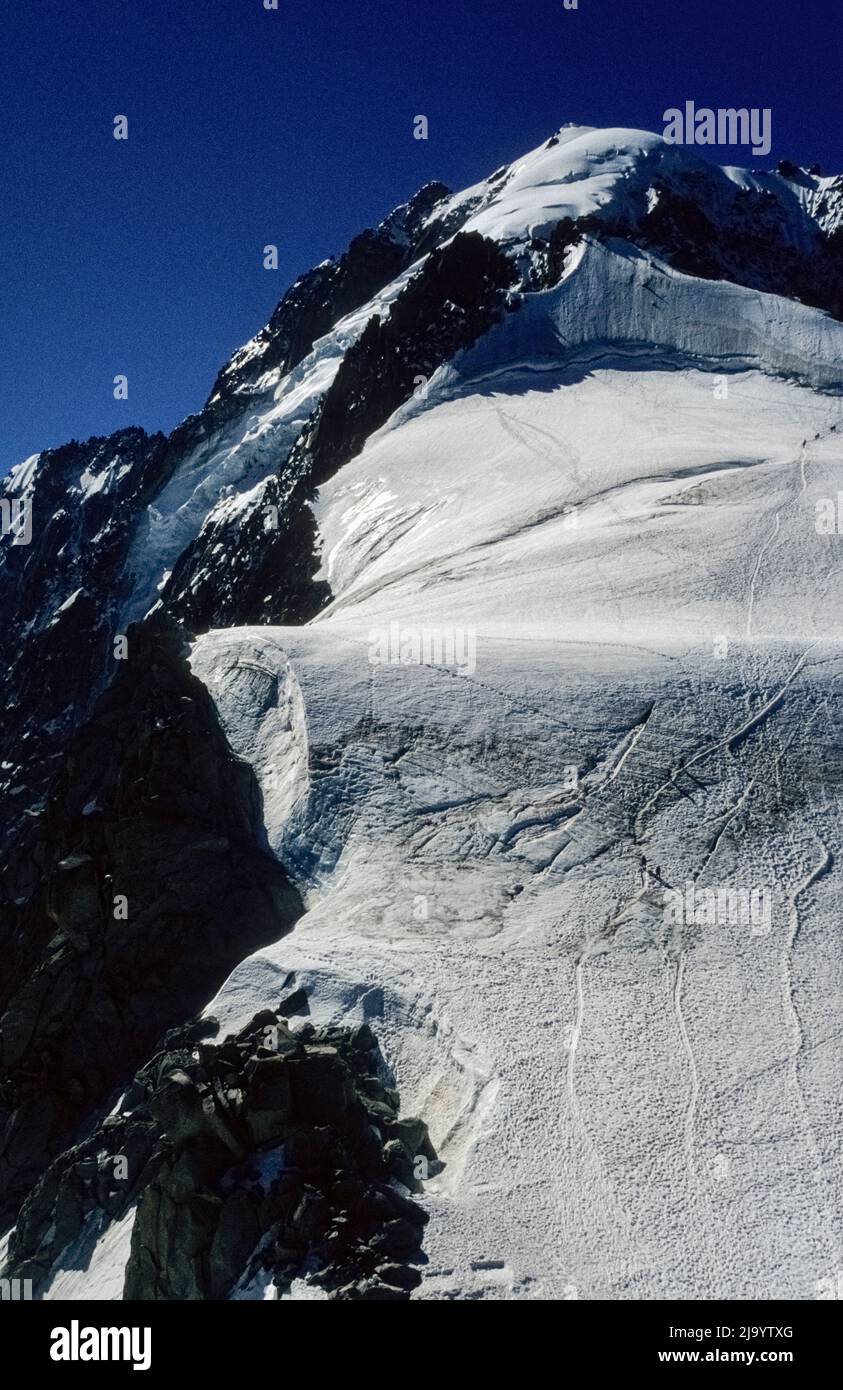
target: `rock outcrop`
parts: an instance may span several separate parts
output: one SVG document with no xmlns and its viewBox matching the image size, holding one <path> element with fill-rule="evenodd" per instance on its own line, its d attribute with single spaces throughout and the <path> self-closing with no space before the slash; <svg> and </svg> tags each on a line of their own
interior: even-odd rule
<svg viewBox="0 0 843 1390">
<path fill-rule="evenodd" d="M 209 1040 L 218 1025 L 208 1018 L 170 1033 L 127 1090 L 120 1107 L 88 1140 L 58 1157 L 25 1203 L 10 1246 L 11 1268 L 42 1290 L 55 1262 L 90 1228 L 92 1235 L 136 1206 L 124 1296 L 133 1300 L 219 1300 L 272 1287 L 283 1296 L 295 1279 L 305 1279 L 331 1298 L 341 1300 L 403 1300 L 420 1281 L 419 1256 L 426 1214 L 410 1195 L 438 1165 L 423 1121 L 399 1117 L 399 1095 L 387 1084 L 376 1040 L 366 1024 L 352 1030 L 301 1025 L 294 1033 L 285 1019 L 290 999 L 257 1015 L 241 1032 L 218 1043 Z"/>
</svg>

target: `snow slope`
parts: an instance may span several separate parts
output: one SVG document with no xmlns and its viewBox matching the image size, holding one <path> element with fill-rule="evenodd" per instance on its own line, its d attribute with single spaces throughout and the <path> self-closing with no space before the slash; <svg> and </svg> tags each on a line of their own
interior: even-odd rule
<svg viewBox="0 0 843 1390">
<path fill-rule="evenodd" d="M 427 400 L 410 403 L 371 439 L 364 452 L 321 490 L 316 509 L 323 542 L 323 573 L 336 597 L 319 622 L 341 617 L 377 625 L 394 620 L 579 637 L 666 636 L 711 640 L 715 636 L 786 635 L 795 630 L 839 635 L 840 556 L 836 537 L 816 534 L 816 502 L 836 495 L 843 429 L 841 398 L 831 390 L 843 352 L 843 325 L 811 309 L 720 282 L 702 282 L 677 274 L 625 246 L 588 245 L 559 288 L 537 295 L 431 381 Z"/>
</svg>

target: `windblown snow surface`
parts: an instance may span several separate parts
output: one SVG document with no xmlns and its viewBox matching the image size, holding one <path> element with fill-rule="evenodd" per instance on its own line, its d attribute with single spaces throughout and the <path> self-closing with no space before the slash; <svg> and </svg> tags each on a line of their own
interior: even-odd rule
<svg viewBox="0 0 843 1390">
<path fill-rule="evenodd" d="M 213 694 L 230 740 L 261 780 L 270 842 L 307 897 L 308 912 L 292 934 L 241 964 L 207 1008 L 232 1029 L 277 997 L 290 976 L 307 989 L 316 1021 L 371 1021 L 407 1110 L 425 1117 L 445 1167 L 427 1186 L 426 1277 L 417 1297 L 436 1299 L 822 1298 L 838 1287 L 843 1264 L 841 1181 L 843 953 L 840 918 L 843 538 L 816 531 L 816 501 L 836 498 L 841 471 L 843 326 L 818 310 L 722 282 L 687 278 L 625 242 L 584 241 L 555 289 L 526 295 L 522 307 L 435 376 L 320 493 L 315 507 L 333 603 L 308 627 L 215 630 L 196 641 L 192 666 Z M 574 130 L 511 177 L 461 194 L 479 230 L 513 246 L 559 218 L 637 194 L 651 161 L 680 158 L 651 135 Z M 772 907 L 767 921 L 674 921 L 666 888 L 687 886 L 764 890 Z M 331 355 L 325 342 L 298 372 L 323 371 Z M 173 500 L 182 507 L 189 492 L 175 479 Z M 641 855 L 662 877 L 641 879 Z"/>
</svg>

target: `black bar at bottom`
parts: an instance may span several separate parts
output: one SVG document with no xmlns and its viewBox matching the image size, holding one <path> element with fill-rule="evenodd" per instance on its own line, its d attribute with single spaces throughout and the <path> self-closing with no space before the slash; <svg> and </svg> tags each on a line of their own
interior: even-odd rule
<svg viewBox="0 0 843 1390">
<path fill-rule="evenodd" d="M 462 1314 L 446 1313 L 447 1324 L 440 1324 L 435 1306 L 411 1302 L 396 1314 L 394 1303 L 373 1318 L 372 1304 L 340 1312 L 340 1328 L 335 1322 L 338 1306 L 253 1303 L 4 1302 L 0 1302 L 0 1325 L 6 1369 L 13 1365 L 60 1378 L 139 1371 L 149 1380 L 159 1375 L 208 1375 L 214 1385 L 232 1371 L 248 1377 L 283 1374 L 304 1362 L 321 1381 L 330 1371 L 333 1357 L 338 1356 L 338 1372 L 364 1371 L 377 1344 L 381 1373 L 389 1374 L 390 1353 L 414 1349 L 421 1375 L 436 1375 L 438 1357 L 410 1339 L 438 1329 L 457 1337 L 471 1365 L 506 1351 L 527 1367 L 539 1353 L 552 1358 L 559 1371 L 582 1372 L 671 1370 L 679 1379 L 687 1370 L 737 1366 L 754 1378 L 775 1366 L 804 1374 L 838 1364 L 840 1321 L 838 1302 L 524 1302 L 509 1311 L 495 1304 L 504 1321 L 485 1327 L 477 1304 Z"/>
</svg>

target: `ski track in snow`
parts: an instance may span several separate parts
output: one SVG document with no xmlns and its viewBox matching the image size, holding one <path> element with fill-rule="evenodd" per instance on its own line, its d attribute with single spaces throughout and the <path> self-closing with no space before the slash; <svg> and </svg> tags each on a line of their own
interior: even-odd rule
<svg viewBox="0 0 843 1390">
<path fill-rule="evenodd" d="M 772 531 L 759 550 L 752 575 L 750 579 L 749 594 L 745 638 L 750 639 L 752 635 L 752 623 L 756 584 L 766 554 L 775 541 L 779 534 L 781 525 L 780 511 L 776 511 Z"/>
<path fill-rule="evenodd" d="M 832 854 L 817 836 L 820 857 L 804 878 L 795 885 L 789 897 L 788 929 L 786 943 L 782 958 L 783 998 L 793 1037 L 793 1044 L 788 1062 L 789 1082 L 796 1096 L 807 1135 L 816 1158 L 818 1167 L 825 1176 L 825 1166 L 822 1151 L 817 1141 L 809 1110 L 800 1081 L 799 1068 L 805 1043 L 803 1027 L 796 1001 L 796 991 L 794 977 L 794 957 L 801 925 L 799 898 L 811 888 L 832 866 Z"/>
</svg>

